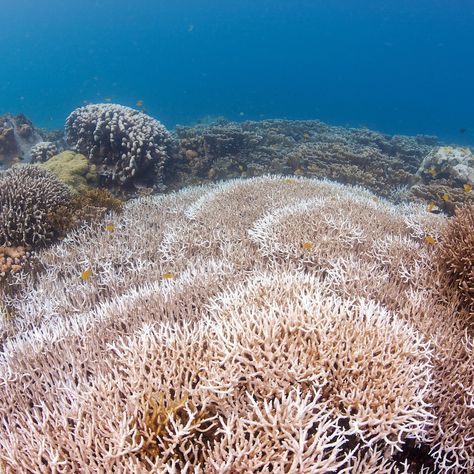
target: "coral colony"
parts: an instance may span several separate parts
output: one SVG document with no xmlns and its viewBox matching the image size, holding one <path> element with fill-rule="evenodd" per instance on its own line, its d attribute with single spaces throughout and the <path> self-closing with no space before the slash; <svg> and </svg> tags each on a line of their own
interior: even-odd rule
<svg viewBox="0 0 474 474">
<path fill-rule="evenodd" d="M 33 129 L 16 144 L 7 128 L 27 120 L 9 116 L 0 129 L 0 238 L 0 472 L 259 473 L 474 473 L 474 159 L 469 149 L 441 146 L 434 137 L 393 137 L 362 129 L 345 129 L 311 121 L 218 122 L 168 131 L 157 119 L 116 104 L 99 104 L 78 108 L 67 118 L 65 135 Z"/>
</svg>

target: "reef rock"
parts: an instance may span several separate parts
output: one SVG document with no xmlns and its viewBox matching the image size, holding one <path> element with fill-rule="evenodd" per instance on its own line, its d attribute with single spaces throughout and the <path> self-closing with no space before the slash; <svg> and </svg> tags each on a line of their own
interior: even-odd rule
<svg viewBox="0 0 474 474">
<path fill-rule="evenodd" d="M 30 120 L 22 114 L 15 116 L 8 114 L 0 116 L 0 167 L 8 167 L 16 162 L 21 161 L 29 162 L 31 158 L 31 148 L 39 142 L 43 141 L 42 134 L 35 128 Z"/>
<path fill-rule="evenodd" d="M 421 177 L 438 176 L 446 179 L 454 184 L 465 184 L 474 185 L 474 156 L 469 148 L 447 146 L 443 146 L 433 150 L 424 159 L 417 173 Z"/>
</svg>

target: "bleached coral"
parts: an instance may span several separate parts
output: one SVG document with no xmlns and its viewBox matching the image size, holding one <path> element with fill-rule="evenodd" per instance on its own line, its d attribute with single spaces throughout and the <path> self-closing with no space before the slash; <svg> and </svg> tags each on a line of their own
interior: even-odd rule
<svg viewBox="0 0 474 474">
<path fill-rule="evenodd" d="M 36 144 L 32 147 L 30 151 L 31 157 L 31 163 L 40 163 L 44 162 L 48 160 L 58 153 L 57 148 L 55 144 L 51 142 L 41 141 Z"/>
<path fill-rule="evenodd" d="M 454 147 L 448 146 L 442 146 L 431 151 L 423 160 L 417 173 L 418 176 L 429 176 L 433 177 L 437 175 L 445 176 L 449 179 L 459 184 L 474 184 L 474 156 L 469 148 Z"/>
<path fill-rule="evenodd" d="M 434 262 L 435 249 L 423 239 L 426 235 L 441 236 L 446 219 L 429 213 L 420 206 L 394 206 L 364 190 L 318 180 L 267 177 L 184 190 L 179 193 L 138 199 L 127 203 L 122 215 L 109 214 L 104 222 L 75 230 L 61 243 L 38 254 L 45 269 L 34 282 L 21 271 L 11 276 L 28 289 L 7 301 L 16 316 L 1 322 L 0 390 L 0 470 L 40 472 L 44 470 L 107 472 L 296 472 L 385 473 L 410 472 L 412 459 L 408 454 L 407 445 L 431 449 L 431 458 L 419 460 L 426 473 L 431 462 L 441 472 L 458 474 L 474 469 L 473 428 L 474 369 L 472 327 L 458 310 L 459 302 L 439 293 L 445 279 Z M 80 274 L 89 267 L 92 275 L 84 281 Z M 106 231 L 106 223 L 114 223 L 114 232 Z"/>
<path fill-rule="evenodd" d="M 171 135 L 159 121 L 139 111 L 123 106 L 115 104 L 92 104 L 74 110 L 67 119 L 65 125 L 67 141 L 78 152 L 86 155 L 92 163 L 97 165 L 98 172 L 104 179 L 117 184 L 131 183 L 139 177 L 149 179 L 151 175 L 161 180 L 163 164 L 168 157 L 168 150 L 171 140 Z"/>
</svg>

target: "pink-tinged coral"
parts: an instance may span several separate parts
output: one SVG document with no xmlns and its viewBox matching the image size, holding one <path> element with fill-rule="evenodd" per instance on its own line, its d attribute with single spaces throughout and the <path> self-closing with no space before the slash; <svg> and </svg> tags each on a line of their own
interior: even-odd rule
<svg viewBox="0 0 474 474">
<path fill-rule="evenodd" d="M 292 472 L 384 474 L 434 471 L 459 474 L 474 470 L 473 430 L 474 362 L 472 323 L 461 310 L 456 292 L 445 292 L 447 275 L 440 272 L 435 257 L 448 219 L 426 211 L 425 205 L 393 205 L 360 188 L 301 178 L 264 177 L 245 181 L 238 180 L 127 202 L 122 214 L 109 214 L 104 222 L 87 225 L 70 233 L 62 242 L 37 254 L 44 269 L 33 282 L 22 270 L 11 277 L 25 288 L 5 301 L 15 318 L 0 320 L 0 418 L 0 471 L 127 472 Z M 83 281 L 80 273 L 90 268 L 91 277 Z"/>
</svg>

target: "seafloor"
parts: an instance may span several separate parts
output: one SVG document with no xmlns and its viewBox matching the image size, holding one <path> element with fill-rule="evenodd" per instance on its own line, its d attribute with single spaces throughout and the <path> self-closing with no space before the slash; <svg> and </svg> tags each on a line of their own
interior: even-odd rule
<svg viewBox="0 0 474 474">
<path fill-rule="evenodd" d="M 445 144 L 430 136 L 392 136 L 365 129 L 334 127 L 318 121 L 273 120 L 235 123 L 222 120 L 169 130 L 147 115 L 109 103 L 76 109 L 67 120 L 65 132 L 37 129 L 26 117 L 6 115 L 0 119 L 0 334 L 0 472 L 267 473 L 474 473 L 474 158 L 469 148 Z"/>
</svg>

